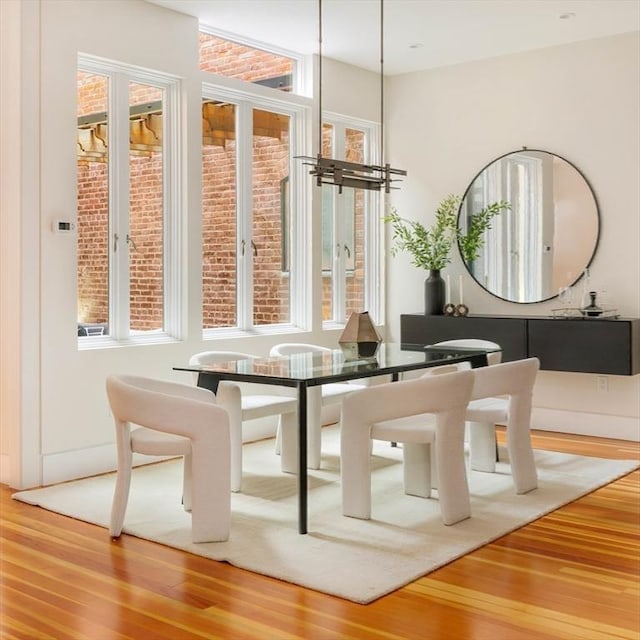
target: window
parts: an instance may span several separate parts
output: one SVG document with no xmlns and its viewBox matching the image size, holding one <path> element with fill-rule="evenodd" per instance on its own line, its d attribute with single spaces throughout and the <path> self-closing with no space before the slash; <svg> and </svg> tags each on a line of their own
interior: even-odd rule
<svg viewBox="0 0 640 640">
<path fill-rule="evenodd" d="M 288 103 L 258 98 L 249 94 L 205 85 L 203 104 L 203 225 L 203 329 L 237 329 L 246 331 L 258 328 L 307 324 L 300 285 L 304 278 L 303 252 L 299 242 L 292 242 L 293 234 L 304 234 L 304 223 L 299 213 L 304 191 L 300 179 L 303 169 L 292 164 L 292 156 L 300 154 L 303 108 Z"/>
<path fill-rule="evenodd" d="M 294 53 L 269 51 L 219 37 L 215 33 L 201 30 L 199 36 L 199 53 L 201 70 L 213 73 L 225 77 L 234 78 L 287 92 L 301 93 L 300 87 L 297 86 L 300 75 L 298 71 L 301 64 Z"/>
<path fill-rule="evenodd" d="M 180 333 L 178 273 L 179 226 L 177 166 L 177 79 L 80 56 L 77 80 L 78 128 L 77 216 L 78 334 L 82 344 L 87 337 L 105 336 L 117 340 L 142 339 L 146 336 L 170 335 L 177 337 Z"/>
<path fill-rule="evenodd" d="M 352 313 L 368 310 L 375 319 L 380 315 L 380 288 L 376 286 L 379 261 L 377 250 L 379 234 L 379 194 L 361 189 L 346 188 L 340 194 L 335 186 L 325 185 L 322 189 L 322 241 L 323 245 L 322 266 L 323 297 L 322 317 L 325 322 L 344 323 Z M 372 141 L 374 130 L 372 126 L 334 117 L 323 124 L 322 156 L 362 163 L 370 162 Z"/>
</svg>

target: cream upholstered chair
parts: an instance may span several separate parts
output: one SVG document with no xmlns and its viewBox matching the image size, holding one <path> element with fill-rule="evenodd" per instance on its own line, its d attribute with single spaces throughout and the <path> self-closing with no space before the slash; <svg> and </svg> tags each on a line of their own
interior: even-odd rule
<svg viewBox="0 0 640 640">
<path fill-rule="evenodd" d="M 343 515 L 365 519 L 371 518 L 370 439 L 377 439 L 403 443 L 405 493 L 427 498 L 431 496 L 431 447 L 435 448 L 437 467 L 440 508 L 443 522 L 450 525 L 470 517 L 470 501 L 466 473 L 464 449 L 464 416 L 471 394 L 474 376 L 472 372 L 463 370 L 396 382 L 363 389 L 350 394 L 343 400 L 341 426 L 341 470 Z"/>
<path fill-rule="evenodd" d="M 496 465 L 495 446 L 495 423 L 506 424 L 507 448 L 516 493 L 523 494 L 537 488 L 537 474 L 530 436 L 530 429 L 533 388 L 539 368 L 539 360 L 535 357 L 474 369 L 474 386 L 471 399 L 465 416 L 470 425 L 470 453 L 471 467 L 477 471 L 495 472 Z"/>
<path fill-rule="evenodd" d="M 492 365 L 500 363 L 502 358 L 502 349 L 500 345 L 494 342 L 486 340 L 465 338 L 466 339 L 456 339 L 441 341 L 430 346 L 436 347 L 471 348 L 493 350 L 495 350 L 487 354 L 487 361 L 488 365 Z"/>
<path fill-rule="evenodd" d="M 319 469 L 321 464 L 321 431 L 323 410 L 332 405 L 338 405 L 347 394 L 368 385 L 363 381 L 355 380 L 341 383 L 331 383 L 307 389 L 308 441 L 307 453 L 308 467 L 312 469 Z M 282 343 L 271 347 L 270 356 L 294 356 L 300 358 L 300 364 L 303 365 L 304 358 L 312 358 L 314 353 L 331 353 L 331 348 L 305 343 Z M 283 429 L 279 427 L 276 438 L 276 453 L 281 453 L 281 440 L 283 436 Z M 290 469 L 295 461 L 282 459 L 283 468 Z M 286 447 L 287 451 L 296 452 L 296 447 L 292 444 Z M 339 419 L 339 406 L 334 418 Z M 292 366 L 296 366 L 294 361 Z"/>
<path fill-rule="evenodd" d="M 535 358 L 531 358 L 474 369 L 474 386 L 471 400 L 464 415 L 470 430 L 469 449 L 469 463 L 472 470 L 495 473 L 497 457 L 495 423 L 506 424 L 508 453 L 516 493 L 521 494 L 537 488 L 537 475 L 530 437 L 531 402 L 532 392 L 540 362 Z M 466 367 L 468 362 L 429 369 L 423 376 L 433 375 L 457 367 Z M 432 451 L 431 462 L 433 487 L 437 486 L 437 462 Z"/>
<path fill-rule="evenodd" d="M 121 534 L 129 495 L 133 452 L 161 456 L 184 456 L 183 507 L 192 513 L 192 539 L 194 543 L 223 541 L 228 539 L 230 527 L 230 449 L 229 418 L 227 412 L 216 404 L 214 395 L 209 391 L 179 384 L 126 375 L 109 375 L 106 381 L 107 394 L 115 422 L 118 458 L 117 477 L 109 528 L 112 537 L 117 538 Z M 131 430 L 131 424 L 139 426 Z"/>
<path fill-rule="evenodd" d="M 498 453 L 495 430 L 491 431 L 487 428 L 467 422 L 465 437 L 469 440 L 470 448 L 471 469 L 485 471 L 494 471 Z M 502 350 L 500 345 L 494 342 L 482 339 L 465 338 L 442 341 L 431 345 L 435 347 L 470 348 L 494 350 L 487 354 L 487 362 L 489 366 L 499 364 L 502 359 Z"/>
<path fill-rule="evenodd" d="M 228 381 L 220 381 L 216 395 L 218 404 L 223 407 L 229 412 L 231 432 L 231 490 L 237 492 L 241 490 L 242 474 L 242 424 L 246 421 L 269 416 L 280 416 L 280 420 L 289 422 L 289 430 L 295 429 L 297 425 L 297 399 L 275 393 L 265 393 L 264 386 L 247 383 L 239 383 Z M 240 352 L 224 351 L 207 351 L 193 355 L 190 359 L 190 365 L 202 365 L 256 358 L 257 356 Z"/>
</svg>

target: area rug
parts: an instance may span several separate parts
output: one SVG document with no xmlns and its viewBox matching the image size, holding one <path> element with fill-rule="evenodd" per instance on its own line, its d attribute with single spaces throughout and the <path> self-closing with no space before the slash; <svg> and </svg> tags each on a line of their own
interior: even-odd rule
<svg viewBox="0 0 640 640">
<path fill-rule="evenodd" d="M 181 509 L 181 462 L 173 460 L 134 469 L 124 532 L 219 561 L 363 604 L 374 600 L 639 467 L 637 462 L 584 457 L 537 450 L 535 454 L 539 477 L 539 489 L 522 496 L 515 495 L 508 462 L 501 459 L 496 473 L 469 472 L 472 518 L 449 527 L 441 523 L 437 496 L 428 500 L 402 494 L 401 449 L 376 441 L 373 452 L 372 517 L 368 522 L 342 516 L 337 427 L 323 429 L 322 469 L 309 474 L 309 534 L 297 534 L 297 477 L 281 473 L 272 440 L 244 445 L 243 492 L 232 495 L 232 526 L 230 539 L 223 543 L 192 544 L 190 540 L 190 516 Z M 15 499 L 101 526 L 107 527 L 116 475 L 110 474 L 14 494 Z"/>
</svg>

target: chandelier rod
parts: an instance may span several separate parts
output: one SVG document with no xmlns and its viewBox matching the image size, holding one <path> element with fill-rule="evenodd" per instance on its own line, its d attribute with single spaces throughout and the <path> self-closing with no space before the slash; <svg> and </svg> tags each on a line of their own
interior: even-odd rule
<svg viewBox="0 0 640 640">
<path fill-rule="evenodd" d="M 322 26 L 322 0 L 318 0 L 318 50 L 319 54 L 318 59 L 318 128 L 318 157 L 322 156 L 322 37 L 323 33 Z"/>
<path fill-rule="evenodd" d="M 384 43 L 384 0 L 380 0 L 380 165 L 384 166 L 384 71 L 384 57 L 383 53 Z"/>
</svg>

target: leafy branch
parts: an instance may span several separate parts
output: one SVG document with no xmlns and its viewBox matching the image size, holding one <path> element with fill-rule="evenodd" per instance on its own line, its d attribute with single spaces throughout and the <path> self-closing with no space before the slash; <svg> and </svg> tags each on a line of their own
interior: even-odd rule
<svg viewBox="0 0 640 640">
<path fill-rule="evenodd" d="M 394 244 L 391 249 L 391 255 L 395 256 L 400 251 L 408 251 L 412 257 L 412 264 L 419 268 L 429 270 L 442 270 L 450 261 L 449 253 L 456 238 L 456 223 L 457 211 L 460 201 L 460 196 L 450 195 L 440 203 L 436 212 L 436 220 L 433 226 L 428 229 L 419 222 L 406 220 L 400 217 L 396 209 L 392 208 L 391 213 L 384 218 L 384 222 L 392 224 Z"/>
<path fill-rule="evenodd" d="M 484 244 L 484 233 L 491 228 L 491 220 L 505 210 L 509 210 L 511 207 L 510 203 L 503 201 L 499 201 L 489 205 L 480 211 L 470 216 L 467 233 L 463 234 L 460 228 L 457 229 L 457 235 L 460 251 L 464 262 L 468 264 L 477 259 Z"/>
</svg>

